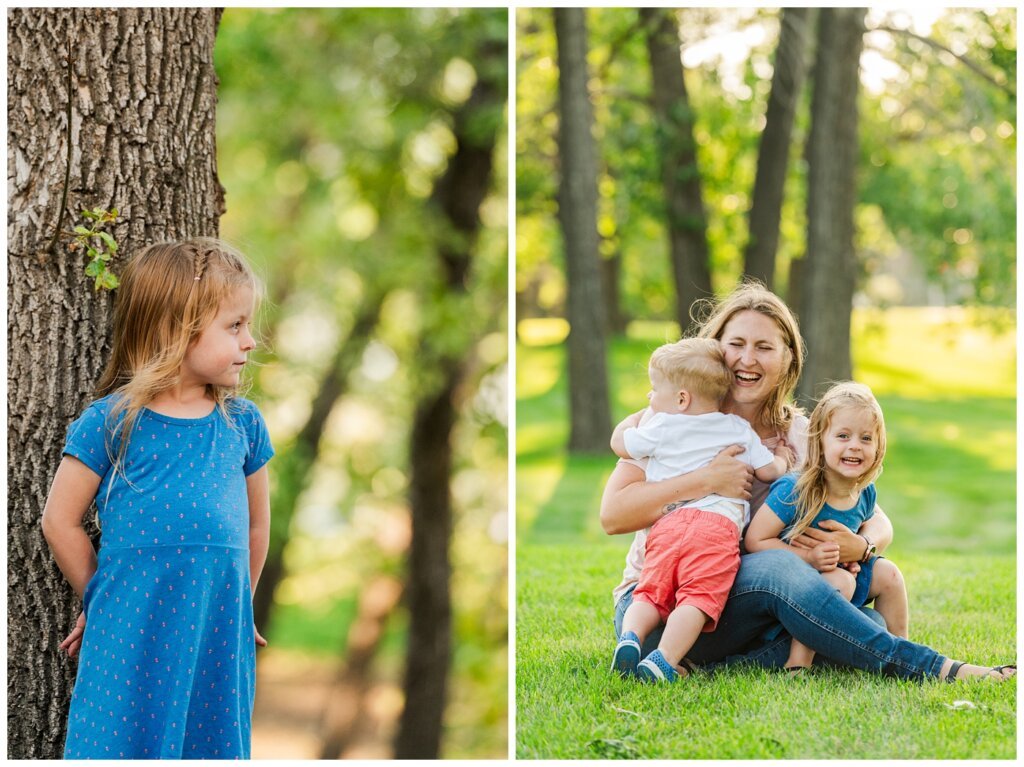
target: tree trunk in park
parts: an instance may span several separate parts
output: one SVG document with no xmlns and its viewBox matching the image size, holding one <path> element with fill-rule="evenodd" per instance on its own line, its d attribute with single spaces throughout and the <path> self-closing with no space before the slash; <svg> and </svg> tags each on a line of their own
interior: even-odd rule
<svg viewBox="0 0 1024 767">
<path fill-rule="evenodd" d="M 555 8 L 553 12 L 558 53 L 559 81 L 559 151 L 561 171 L 558 205 L 565 252 L 567 287 L 567 312 L 570 329 L 567 345 L 570 412 L 570 450 L 591 452 L 606 451 L 611 427 L 606 362 L 604 305 L 601 284 L 596 213 L 597 193 L 597 157 L 592 131 L 593 112 L 588 93 L 587 38 L 585 11 L 581 8 Z"/>
<path fill-rule="evenodd" d="M 605 307 L 605 330 L 608 335 L 616 335 L 625 333 L 628 322 L 628 318 L 622 309 L 620 284 L 622 264 L 622 257 L 621 250 L 617 249 L 611 256 L 600 258 L 600 266 L 603 298 Z"/>
<path fill-rule="evenodd" d="M 345 659 L 344 665 L 338 675 L 323 711 L 320 759 L 328 760 L 349 758 L 348 751 L 360 743 L 373 740 L 378 723 L 366 710 L 366 699 L 372 687 L 372 665 L 386 632 L 387 624 L 399 605 L 403 588 L 398 580 L 386 574 L 376 574 L 360 590 L 356 617 L 350 625 L 343 655 Z"/>
<path fill-rule="evenodd" d="M 853 211 L 856 200 L 856 174 L 858 155 L 858 123 L 859 59 L 863 43 L 865 9 L 827 8 L 820 10 L 810 133 L 807 146 L 808 175 L 807 234 L 807 255 L 803 268 L 799 313 L 802 331 L 807 345 L 807 362 L 796 394 L 801 405 L 812 406 L 828 382 L 849 379 L 852 371 L 850 352 L 850 324 L 856 275 Z"/>
<path fill-rule="evenodd" d="M 789 157 L 793 123 L 808 65 L 807 51 L 815 12 L 813 8 L 786 8 L 781 11 L 780 30 L 764 129 L 761 135 L 756 174 L 749 217 L 749 238 L 745 252 L 744 274 L 763 282 L 769 288 L 773 288 L 780 222 Z"/>
<path fill-rule="evenodd" d="M 119 209 L 119 220 L 108 229 L 120 246 L 111 268 L 117 273 L 125 255 L 150 242 L 190 235 L 216 235 L 224 197 L 216 174 L 214 122 L 216 98 L 213 47 L 219 15 L 212 9 L 173 9 L 17 8 L 8 10 L 8 639 L 8 757 L 14 759 L 61 758 L 70 694 L 77 664 L 56 649 L 73 625 L 81 606 L 56 567 L 41 533 L 40 521 L 45 499 L 60 458 L 67 425 L 93 396 L 94 386 L 109 350 L 112 298 L 108 292 L 95 292 L 81 252 L 71 252 L 69 238 L 57 235 L 82 222 L 81 209 Z"/>
<path fill-rule="evenodd" d="M 711 288 L 706 218 L 702 196 L 702 184 L 697 162 L 693 112 L 688 99 L 681 61 L 677 18 L 674 10 L 665 8 L 640 8 L 640 16 L 644 30 L 652 77 L 652 93 L 665 198 L 666 216 L 676 295 L 676 317 L 685 336 L 694 329 L 689 310 L 694 302 L 711 294 Z"/>
<path fill-rule="evenodd" d="M 312 403 L 309 416 L 290 447 L 279 454 L 274 467 L 275 483 L 271 506 L 271 534 L 267 557 L 253 601 L 255 625 L 262 630 L 269 626 L 276 588 L 284 574 L 284 551 L 290 536 L 291 522 L 300 497 L 307 485 L 310 474 L 318 459 L 320 444 L 331 411 L 346 391 L 349 376 L 359 363 L 377 325 L 385 295 L 369 294 L 364 297 L 349 334 L 339 345 L 322 379 Z"/>
<path fill-rule="evenodd" d="M 451 613 L 449 545 L 453 526 L 451 488 L 453 457 L 451 439 L 458 413 L 456 400 L 473 342 L 486 331 L 480 327 L 468 330 L 464 343 L 438 342 L 438 328 L 427 325 L 423 330 L 421 355 L 438 384 L 424 390 L 415 406 L 410 444 L 410 479 L 411 537 L 404 599 L 410 615 L 403 687 L 405 701 L 394 743 L 395 759 L 431 759 L 439 757 L 451 656 Z M 507 41 L 488 43 L 474 62 L 479 78 L 468 101 L 454 115 L 453 132 L 458 146 L 433 191 L 432 202 L 449 229 L 438 241 L 439 266 L 443 277 L 444 300 L 463 306 L 468 305 L 473 254 L 481 224 L 479 210 L 490 188 L 498 130 L 507 98 Z"/>
</svg>

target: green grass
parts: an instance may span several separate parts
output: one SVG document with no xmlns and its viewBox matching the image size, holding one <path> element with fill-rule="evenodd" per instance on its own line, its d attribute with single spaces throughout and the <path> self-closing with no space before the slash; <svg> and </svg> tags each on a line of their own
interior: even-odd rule
<svg viewBox="0 0 1024 767">
<path fill-rule="evenodd" d="M 845 670 L 825 671 L 799 683 L 756 669 L 729 669 L 712 679 L 694 680 L 669 688 L 647 688 L 616 679 L 606 670 L 613 642 L 611 589 L 618 581 L 630 536 L 610 538 L 601 531 L 596 517 L 601 488 L 614 463 L 613 456 L 567 456 L 563 358 L 557 332 L 543 344 L 520 343 L 517 362 L 517 756 L 524 758 L 1015 758 L 1016 684 L 912 684 Z M 993 334 L 962 313 L 896 309 L 885 314 L 855 315 L 855 376 L 873 387 L 886 413 L 889 445 L 878 498 L 893 522 L 897 538 L 888 553 L 906 575 L 911 607 L 911 638 L 953 657 L 994 665 L 1014 658 L 1016 645 L 1015 558 L 1015 341 L 1012 329 Z M 647 323 L 612 344 L 609 357 L 615 419 L 644 403 L 646 354 L 673 333 L 670 326 Z M 958 699 L 969 701 L 974 708 L 951 708 Z"/>
</svg>

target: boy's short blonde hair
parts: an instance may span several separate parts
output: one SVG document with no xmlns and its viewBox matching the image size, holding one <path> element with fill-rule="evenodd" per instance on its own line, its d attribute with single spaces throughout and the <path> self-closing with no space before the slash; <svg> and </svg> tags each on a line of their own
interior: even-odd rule
<svg viewBox="0 0 1024 767">
<path fill-rule="evenodd" d="M 733 384 L 733 376 L 726 364 L 719 340 L 706 338 L 688 338 L 661 346 L 652 353 L 649 366 L 663 375 L 672 385 L 688 391 L 693 395 L 721 403 Z"/>
</svg>

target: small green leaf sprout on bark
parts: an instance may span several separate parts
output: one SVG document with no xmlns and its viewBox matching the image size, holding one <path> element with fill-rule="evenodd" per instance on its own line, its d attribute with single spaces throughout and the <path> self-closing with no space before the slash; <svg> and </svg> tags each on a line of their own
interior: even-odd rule
<svg viewBox="0 0 1024 767">
<path fill-rule="evenodd" d="M 119 279 L 109 268 L 109 262 L 117 252 L 118 246 L 112 235 L 103 229 L 106 225 L 115 221 L 118 215 L 117 209 L 107 210 L 99 208 L 90 210 L 83 210 L 81 214 L 86 223 L 75 226 L 73 234 L 74 239 L 70 246 L 71 251 L 84 250 L 89 259 L 85 269 L 86 276 L 94 278 L 96 292 L 101 289 L 112 290 L 118 287 Z"/>
</svg>

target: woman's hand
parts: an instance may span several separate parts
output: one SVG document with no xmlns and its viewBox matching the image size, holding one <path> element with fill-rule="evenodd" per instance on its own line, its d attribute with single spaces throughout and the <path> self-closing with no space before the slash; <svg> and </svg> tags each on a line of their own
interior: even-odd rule
<svg viewBox="0 0 1024 767">
<path fill-rule="evenodd" d="M 257 646 L 264 647 L 268 645 L 267 641 L 254 626 L 255 641 Z"/>
<path fill-rule="evenodd" d="M 59 644 L 59 649 L 67 652 L 68 657 L 75 657 L 80 648 L 85 626 L 85 614 L 83 610 L 79 615 L 74 628 L 68 636 Z"/>
<path fill-rule="evenodd" d="M 838 545 L 840 554 L 839 561 L 848 562 L 859 562 L 863 556 L 867 545 L 863 536 L 853 532 L 849 528 L 834 520 L 823 520 L 817 524 L 824 529 L 809 528 L 793 540 L 793 544 L 801 547 L 812 548 L 826 542 Z"/>
<path fill-rule="evenodd" d="M 708 481 L 713 492 L 729 498 L 750 499 L 753 475 L 753 470 L 750 465 L 739 460 L 735 457 L 743 452 L 744 448 L 738 445 L 734 445 L 721 450 L 705 469 L 710 470 Z"/>
<path fill-rule="evenodd" d="M 808 563 L 820 572 L 826 572 L 835 570 L 840 560 L 840 550 L 838 544 L 825 542 L 816 546 L 808 552 L 807 559 Z"/>
</svg>

